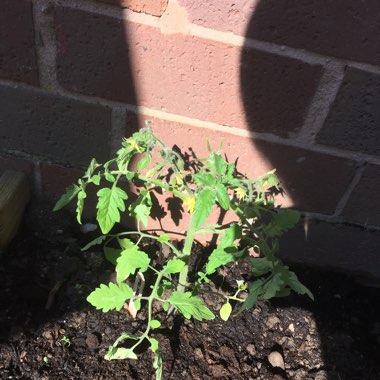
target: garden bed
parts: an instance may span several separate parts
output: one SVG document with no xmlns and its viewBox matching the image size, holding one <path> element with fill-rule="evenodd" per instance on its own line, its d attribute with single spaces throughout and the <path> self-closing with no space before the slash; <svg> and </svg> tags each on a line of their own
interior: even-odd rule
<svg viewBox="0 0 380 380">
<path fill-rule="evenodd" d="M 49 207 L 40 206 L 28 211 L 22 230 L 1 259 L 0 268 L 1 305 L 0 314 L 0 371 L 2 379 L 153 379 L 151 352 L 143 350 L 138 361 L 105 361 L 103 357 L 109 347 L 122 331 L 137 332 L 143 328 L 143 319 L 132 320 L 126 312 L 103 313 L 95 310 L 85 300 L 88 293 L 102 281 L 107 281 L 113 276 L 112 267 L 105 262 L 97 249 L 81 252 L 80 248 L 92 239 L 92 235 L 82 233 L 72 217 L 62 212 L 53 214 Z M 179 315 L 169 316 L 163 315 L 164 323 L 154 334 L 160 343 L 164 364 L 164 379 L 271 379 L 276 375 L 266 359 L 274 346 L 283 351 L 286 369 L 285 374 L 289 379 L 338 379 L 380 379 L 380 320 L 379 289 L 362 287 L 344 275 L 318 272 L 308 269 L 294 268 L 300 279 L 313 291 L 316 301 L 311 303 L 307 298 L 293 295 L 285 299 L 257 303 L 254 308 L 224 323 L 219 317 L 209 322 L 197 322 L 185 320 Z M 231 269 L 232 276 L 238 277 L 240 268 L 235 266 Z M 205 300 L 212 309 L 216 299 L 210 298 Z M 234 278 L 225 278 L 226 283 Z"/>
</svg>

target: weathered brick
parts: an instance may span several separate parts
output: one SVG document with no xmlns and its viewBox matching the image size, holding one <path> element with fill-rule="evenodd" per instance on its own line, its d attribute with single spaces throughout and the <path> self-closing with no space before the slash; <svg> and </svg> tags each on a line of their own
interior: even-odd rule
<svg viewBox="0 0 380 380">
<path fill-rule="evenodd" d="M 241 128 L 250 128 L 255 131 L 274 133 L 284 136 L 295 133 L 302 124 L 304 114 L 308 107 L 321 74 L 321 67 L 306 64 L 296 60 L 244 48 L 243 55 L 241 48 L 218 42 L 180 34 L 162 35 L 157 28 L 130 22 L 125 29 L 120 20 L 71 9 L 57 8 L 55 14 L 58 42 L 58 78 L 61 85 L 72 90 L 130 103 L 134 102 L 134 80 L 137 97 L 137 104 L 170 112 Z"/>
<path fill-rule="evenodd" d="M 349 220 L 363 224 L 375 225 L 380 226 L 380 199 L 379 195 L 380 181 L 380 165 L 368 165 L 365 169 L 360 181 L 356 186 L 344 210 L 343 215 L 347 217 Z"/>
<path fill-rule="evenodd" d="M 339 224 L 331 224 L 323 222 L 313 221 L 309 221 L 305 226 L 302 222 L 297 228 L 286 233 L 280 244 L 280 250 L 281 256 L 289 262 L 302 264 L 324 269 L 331 269 L 340 271 L 360 277 L 380 280 L 380 258 L 379 254 L 380 238 L 380 232 L 376 231 L 369 231 L 359 227 Z M 305 236 L 305 230 L 307 230 L 307 236 Z"/>
<path fill-rule="evenodd" d="M 31 84 L 38 85 L 38 71 L 36 54 L 34 44 L 34 31 L 32 13 L 32 4 L 30 0 L 4 0 L 1 2 L 0 21 L 0 77 L 12 80 L 25 82 Z"/>
<path fill-rule="evenodd" d="M 165 10 L 167 6 L 168 0 L 142 0 L 144 1 L 138 0 L 100 0 L 100 1 L 118 5 L 123 8 L 127 8 L 133 11 L 138 12 L 149 14 L 156 16 L 161 16 Z"/>
<path fill-rule="evenodd" d="M 152 122 L 152 129 L 170 146 L 176 145 L 185 150 L 193 149 L 199 157 L 207 156 L 207 139 L 213 148 L 217 149 L 220 143 L 223 143 L 223 149 L 232 163 L 238 157 L 238 168 L 242 172 L 253 178 L 264 174 L 275 167 L 286 190 L 285 199 L 279 199 L 279 203 L 288 206 L 292 206 L 305 211 L 325 213 L 333 213 L 337 204 L 353 176 L 355 168 L 353 161 L 306 150 L 242 137 L 219 131 L 213 131 L 155 118 L 149 118 Z M 141 116 L 140 121 L 142 125 L 146 117 Z"/>
<path fill-rule="evenodd" d="M 188 20 L 192 23 L 206 27 L 226 32 L 232 32 L 236 34 L 244 36 L 251 17 L 254 13 L 257 2 L 257 0 L 226 0 L 222 1 L 218 0 L 208 0 L 207 2 L 203 2 L 201 7 L 197 2 L 190 0 L 178 0 L 178 3 L 185 8 L 188 14 Z"/>
<path fill-rule="evenodd" d="M 46 157 L 58 162 L 69 163 L 75 165 L 87 165 L 93 156 L 101 160 L 107 159 L 109 153 L 108 138 L 111 122 L 111 110 L 105 107 L 68 99 L 38 90 L 0 86 L 0 140 L 2 149 L 22 151 L 42 157 Z"/>
<path fill-rule="evenodd" d="M 230 31 L 251 38 L 307 50 L 321 54 L 351 60 L 376 64 L 380 64 L 380 46 L 378 42 L 378 37 L 380 33 L 380 26 L 378 19 L 380 4 L 377 0 L 364 0 L 359 3 L 354 0 L 338 0 L 324 4 L 317 0 L 302 0 L 296 2 L 292 0 L 267 0 L 263 1 L 251 0 L 227 0 L 223 1 L 211 0 L 204 2 L 201 7 L 197 2 L 189 0 L 178 0 L 186 8 L 191 22 L 207 27 L 223 31 Z"/>
<path fill-rule="evenodd" d="M 3 171 L 10 170 L 19 171 L 24 173 L 30 177 L 34 176 L 33 175 L 34 167 L 34 163 L 31 161 L 24 159 L 14 157 L 5 155 L 1 155 L 3 156 L 0 156 L 0 173 L 5 172 Z"/>
<path fill-rule="evenodd" d="M 345 75 L 344 81 L 339 91 L 322 129 L 317 136 L 317 142 L 322 144 L 369 154 L 380 155 L 380 76 L 355 69 L 349 68 Z"/>
</svg>

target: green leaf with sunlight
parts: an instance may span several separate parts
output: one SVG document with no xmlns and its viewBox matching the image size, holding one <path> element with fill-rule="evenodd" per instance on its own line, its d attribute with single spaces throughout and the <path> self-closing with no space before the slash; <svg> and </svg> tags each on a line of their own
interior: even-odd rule
<svg viewBox="0 0 380 380">
<path fill-rule="evenodd" d="M 121 212 L 125 211 L 125 205 L 124 201 L 129 198 L 125 192 L 125 191 L 115 186 L 111 188 L 103 188 L 97 192 L 98 198 L 97 208 L 98 210 L 97 215 L 97 219 L 101 229 L 104 234 L 109 232 L 116 222 L 120 222 L 120 210 Z"/>
</svg>

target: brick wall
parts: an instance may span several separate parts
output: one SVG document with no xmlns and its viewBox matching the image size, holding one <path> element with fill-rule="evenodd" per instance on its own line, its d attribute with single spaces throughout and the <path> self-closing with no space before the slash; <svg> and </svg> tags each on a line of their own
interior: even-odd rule
<svg viewBox="0 0 380 380">
<path fill-rule="evenodd" d="M 333 2 L 277 0 L 210 0 L 205 2 L 183 0 L 3 0 L 0 20 L 0 169 L 13 168 L 25 171 L 35 182 L 36 196 L 55 199 L 93 156 L 103 161 L 116 150 L 122 136 L 131 134 L 147 119 L 153 120 L 153 128 L 166 142 L 203 152 L 207 137 L 215 147 L 222 141 L 230 159 L 240 156 L 241 169 L 253 176 L 276 167 L 285 188 L 284 205 L 297 207 L 305 216 L 302 227 L 283 243 L 290 260 L 368 274 L 380 278 L 380 256 L 376 253 L 380 235 L 380 199 L 377 186 L 380 182 L 380 27 L 378 20 L 380 4 L 377 0 L 338 0 Z"/>
</svg>

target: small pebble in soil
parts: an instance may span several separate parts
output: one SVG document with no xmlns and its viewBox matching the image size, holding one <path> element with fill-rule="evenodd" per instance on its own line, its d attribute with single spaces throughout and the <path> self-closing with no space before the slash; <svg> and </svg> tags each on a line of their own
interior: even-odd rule
<svg viewBox="0 0 380 380">
<path fill-rule="evenodd" d="M 256 353 L 256 349 L 254 345 L 252 344 L 248 344 L 246 348 L 247 352 L 253 357 L 255 357 Z"/>
<path fill-rule="evenodd" d="M 280 321 L 278 317 L 273 315 L 271 315 L 268 319 L 266 323 L 267 327 L 271 330 L 280 323 Z"/>
</svg>

